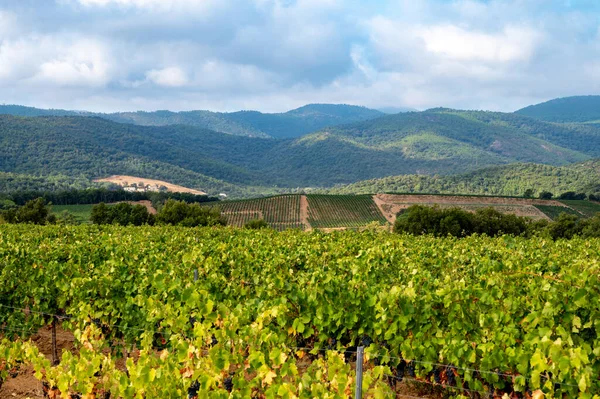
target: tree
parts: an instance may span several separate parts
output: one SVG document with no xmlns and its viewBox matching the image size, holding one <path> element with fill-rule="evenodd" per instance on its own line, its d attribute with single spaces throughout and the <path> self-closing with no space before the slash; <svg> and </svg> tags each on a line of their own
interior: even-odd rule
<svg viewBox="0 0 600 399">
<path fill-rule="evenodd" d="M 56 219 L 50 213 L 49 209 L 50 205 L 42 198 L 37 198 L 37 199 L 29 201 L 19 208 L 14 208 L 4 212 L 3 217 L 7 223 L 28 223 L 42 225 L 53 222 Z"/>
<path fill-rule="evenodd" d="M 111 214 L 106 204 L 102 202 L 102 203 L 93 206 L 91 211 L 91 215 L 90 219 L 92 223 L 97 224 L 112 224 Z"/>
<path fill-rule="evenodd" d="M 543 191 L 539 194 L 539 198 L 545 200 L 551 200 L 554 194 L 548 191 Z"/>
<path fill-rule="evenodd" d="M 534 190 L 532 189 L 527 189 L 524 194 L 524 197 L 527 198 L 533 198 L 534 196 Z"/>
<path fill-rule="evenodd" d="M 580 223 L 580 219 L 575 215 L 570 214 L 566 213 L 561 213 L 555 221 L 549 225 L 547 230 L 550 236 L 554 239 L 562 239 L 560 238 L 571 239 L 576 235 L 580 235 L 582 233 L 583 227 L 582 223 Z"/>
</svg>

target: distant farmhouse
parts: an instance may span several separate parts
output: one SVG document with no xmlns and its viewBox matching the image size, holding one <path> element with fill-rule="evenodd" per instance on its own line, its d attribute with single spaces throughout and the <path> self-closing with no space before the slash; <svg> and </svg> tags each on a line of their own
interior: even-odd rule
<svg viewBox="0 0 600 399">
<path fill-rule="evenodd" d="M 124 190 L 128 192 L 165 192 L 169 191 L 167 187 L 163 185 L 150 184 L 136 183 L 132 183 L 132 184 L 124 186 Z"/>
</svg>

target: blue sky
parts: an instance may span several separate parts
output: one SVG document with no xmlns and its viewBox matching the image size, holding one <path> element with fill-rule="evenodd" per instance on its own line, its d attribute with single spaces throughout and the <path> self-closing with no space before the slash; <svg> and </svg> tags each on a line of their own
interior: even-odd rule
<svg viewBox="0 0 600 399">
<path fill-rule="evenodd" d="M 218 111 L 253 109 L 269 112 L 284 111 L 310 102 L 345 103 L 374 107 L 405 107 L 424 109 L 437 106 L 508 111 L 556 97 L 583 94 L 600 94 L 600 2 L 588 0 L 368 0 L 1 0 L 0 5 L 0 103 L 15 103 L 43 107 L 100 111 L 169 109 L 174 110 L 208 109 Z"/>
</svg>

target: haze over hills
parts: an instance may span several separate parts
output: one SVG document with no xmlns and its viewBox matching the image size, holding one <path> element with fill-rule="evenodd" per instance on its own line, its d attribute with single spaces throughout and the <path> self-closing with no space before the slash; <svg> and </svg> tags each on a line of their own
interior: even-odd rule
<svg viewBox="0 0 600 399">
<path fill-rule="evenodd" d="M 532 105 L 516 111 L 517 114 L 551 122 L 600 122 L 600 96 L 588 95 L 590 96 L 577 96 L 554 99 L 537 105 Z"/>
<path fill-rule="evenodd" d="M 339 104 L 310 104 L 284 113 L 263 113 L 256 111 L 242 111 L 229 113 L 205 111 L 192 111 L 176 112 L 166 111 L 144 112 L 94 113 L 85 111 L 49 110 L 13 105 L 0 105 L 0 114 L 34 117 L 41 116 L 94 116 L 118 122 L 146 126 L 189 125 L 229 134 L 243 136 L 269 138 L 291 138 L 298 137 L 325 127 L 377 118 L 385 114 L 365 107 Z"/>
</svg>

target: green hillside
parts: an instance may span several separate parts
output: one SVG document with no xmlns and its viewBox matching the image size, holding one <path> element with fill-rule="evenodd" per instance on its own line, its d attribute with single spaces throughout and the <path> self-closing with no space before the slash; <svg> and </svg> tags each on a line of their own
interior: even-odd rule
<svg viewBox="0 0 600 399">
<path fill-rule="evenodd" d="M 574 97 L 559 98 L 535 105 L 532 105 L 516 111 L 517 114 L 551 122 L 593 122 L 600 121 L 600 96 L 572 96 Z"/>
<path fill-rule="evenodd" d="M 291 138 L 298 137 L 325 127 L 376 118 L 382 116 L 382 112 L 358 106 L 330 104 L 312 104 L 284 113 L 263 113 L 255 111 L 244 111 L 228 113 L 202 111 L 170 112 L 172 111 L 102 113 L 82 112 L 59 110 L 48 110 L 12 105 L 0 105 L 0 114 L 31 117 L 36 116 L 94 116 L 118 122 L 146 126 L 188 125 L 234 135 L 268 138 Z"/>
<path fill-rule="evenodd" d="M 348 194 L 359 194 L 392 192 L 405 193 L 427 193 L 460 194 L 520 196 L 529 188 L 533 189 L 536 194 L 542 191 L 549 191 L 556 195 L 568 191 L 595 193 L 600 193 L 600 160 L 595 160 L 582 163 L 559 167 L 547 165 L 527 164 L 518 164 L 488 168 L 469 173 L 447 176 L 408 175 L 388 177 L 363 181 L 348 185 L 336 187 L 327 191 L 331 193 Z"/>
<path fill-rule="evenodd" d="M 547 123 L 512 114 L 437 109 L 424 112 L 390 115 L 372 120 L 323 129 L 296 139 L 268 139 L 237 136 L 186 125 L 146 126 L 117 123 L 102 118 L 74 116 L 52 117 L 18 117 L 0 114 L 0 171 L 32 176 L 76 176 L 87 179 L 117 174 L 123 174 L 163 180 L 215 194 L 224 192 L 231 196 L 280 193 L 303 187 L 328 187 L 388 176 L 407 175 L 447 175 L 477 171 L 483 168 L 520 162 L 546 164 L 560 166 L 600 157 L 600 128 L 590 124 L 583 128 Z M 310 113 L 315 110 L 311 106 L 293 112 Z M 503 186 L 500 192 L 517 191 Z M 401 179 L 415 179 L 409 176 Z"/>
</svg>

